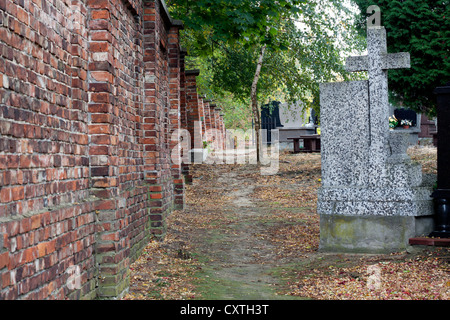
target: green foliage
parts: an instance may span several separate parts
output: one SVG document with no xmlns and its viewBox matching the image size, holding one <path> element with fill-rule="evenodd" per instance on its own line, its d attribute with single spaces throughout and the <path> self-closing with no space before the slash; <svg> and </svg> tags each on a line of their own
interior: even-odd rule
<svg viewBox="0 0 450 320">
<path fill-rule="evenodd" d="M 381 23 L 387 30 L 388 52 L 411 52 L 411 69 L 389 70 L 389 85 L 391 92 L 391 101 L 396 104 L 402 104 L 415 110 L 433 115 L 435 111 L 436 98 L 433 93 L 434 89 L 450 81 L 450 0 L 445 0 L 394 0 L 379 0 L 375 3 L 381 8 Z M 374 3 L 368 0 L 354 0 L 361 10 L 359 22 L 359 32 L 364 36 L 366 28 L 365 20 L 367 7 Z"/>
<path fill-rule="evenodd" d="M 194 1 L 184 0 L 172 0 L 168 2 L 173 17 L 184 21 L 185 29 L 182 34 L 182 44 L 188 51 L 187 64 L 188 68 L 197 68 L 201 70 L 198 82 L 202 94 L 216 101 L 223 109 L 226 123 L 242 128 L 249 123 L 252 115 L 249 109 L 251 88 L 261 47 L 266 44 L 267 48 L 258 84 L 258 101 L 264 103 L 272 100 L 303 101 L 306 107 L 313 107 L 319 112 L 319 82 L 347 79 L 356 75 L 348 75 L 343 69 L 343 53 L 361 49 L 361 36 L 356 33 L 352 19 L 355 15 L 340 0 L 282 1 L 264 0 L 260 1 L 252 0 L 237 1 L 209 0 Z"/>
<path fill-rule="evenodd" d="M 303 101 L 305 107 L 312 107 L 320 114 L 319 101 L 319 84 L 323 82 L 357 79 L 360 75 L 348 74 L 344 69 L 344 57 L 352 52 L 362 50 L 362 37 L 357 34 L 354 28 L 354 15 L 349 8 L 344 5 L 342 1 L 315 0 L 301 6 L 302 13 L 296 23 L 290 21 L 286 23 L 282 37 L 285 43 L 289 43 L 288 50 L 272 53 L 267 60 L 267 66 L 280 82 L 276 85 L 283 87 L 285 100 L 293 102 L 298 100 Z"/>
<path fill-rule="evenodd" d="M 263 43 L 271 45 L 276 38 L 278 33 L 277 22 L 287 16 L 293 16 L 299 12 L 298 5 L 307 0 L 283 0 L 279 1 L 267 0 L 229 0 L 225 1 L 221 0 L 169 0 L 167 2 L 172 15 L 176 18 L 182 20 L 190 31 L 195 34 L 197 47 L 204 54 L 210 54 L 211 44 L 216 43 L 230 43 L 238 41 L 247 46 Z"/>
</svg>

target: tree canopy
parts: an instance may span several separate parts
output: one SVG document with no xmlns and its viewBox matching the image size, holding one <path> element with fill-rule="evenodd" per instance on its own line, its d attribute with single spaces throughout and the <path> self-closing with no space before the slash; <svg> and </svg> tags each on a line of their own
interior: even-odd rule
<svg viewBox="0 0 450 320">
<path fill-rule="evenodd" d="M 225 119 L 230 118 L 237 119 L 236 111 L 242 111 L 246 109 L 230 105 L 249 105 L 258 61 L 261 56 L 261 48 L 266 49 L 262 58 L 261 70 L 257 83 L 257 100 L 266 103 L 273 99 L 289 101 L 303 101 L 305 107 L 313 107 L 319 112 L 319 82 L 350 78 L 343 68 L 344 55 L 358 47 L 361 38 L 354 29 L 354 14 L 348 5 L 350 1 L 326 0 L 259 1 L 251 0 L 238 1 L 204 0 L 199 1 L 181 0 L 172 0 L 167 2 L 173 16 L 184 21 L 185 27 L 182 36 L 183 45 L 188 51 L 187 66 L 200 69 L 201 73 L 198 80 L 202 93 L 221 104 L 225 113 Z M 249 113 L 243 111 L 240 115 L 248 119 Z M 246 121 L 235 121 L 242 124 Z"/>
<path fill-rule="evenodd" d="M 307 0 L 281 0 L 277 1 L 269 0 L 229 0 L 225 1 L 221 0 L 169 0 L 168 3 L 171 13 L 175 17 L 182 20 L 187 28 L 194 37 L 194 42 L 190 39 L 196 50 L 196 54 L 203 55 L 211 54 L 212 47 L 211 44 L 229 43 L 238 41 L 248 46 L 263 42 L 271 45 L 274 41 L 278 33 L 277 24 L 283 17 L 295 15 L 300 12 L 298 5 Z"/>
<path fill-rule="evenodd" d="M 381 23 L 387 30 L 388 52 L 411 52 L 411 69 L 389 70 L 389 86 L 391 93 L 391 101 L 395 104 L 411 108 L 417 111 L 427 113 L 431 115 L 435 113 L 436 98 L 433 93 L 434 89 L 450 81 L 450 0 L 379 0 L 375 3 L 381 8 Z M 366 8 L 374 3 L 369 0 L 354 0 L 362 12 L 359 19 L 359 33 L 365 36 L 366 24 Z"/>
</svg>

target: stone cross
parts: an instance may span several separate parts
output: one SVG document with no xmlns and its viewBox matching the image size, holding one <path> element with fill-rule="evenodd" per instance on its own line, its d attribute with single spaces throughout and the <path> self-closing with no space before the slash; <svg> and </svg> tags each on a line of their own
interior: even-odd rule
<svg viewBox="0 0 450 320">
<path fill-rule="evenodd" d="M 377 181 L 383 181 L 387 174 L 384 164 L 387 158 L 390 154 L 389 149 L 389 119 L 388 84 L 388 79 L 387 70 L 391 69 L 410 68 L 410 57 L 409 53 L 399 53 L 387 54 L 386 30 L 383 26 L 367 27 L 367 37 L 368 55 L 351 57 L 347 58 L 346 63 L 346 70 L 350 72 L 361 71 L 368 71 L 369 77 L 369 141 L 370 147 L 369 152 L 370 170 L 369 177 L 373 185 L 378 185 Z"/>
<path fill-rule="evenodd" d="M 367 30 L 368 56 L 348 57 L 346 65 L 347 71 L 368 71 L 369 79 L 364 81 L 349 81 L 320 84 L 321 126 L 321 158 L 322 184 L 318 191 L 317 211 L 320 216 L 320 249 L 326 251 L 382 252 L 404 250 L 408 244 L 408 239 L 432 231 L 432 200 L 430 196 L 433 182 L 422 178 L 422 170 L 420 164 L 413 163 L 406 152 L 410 134 L 402 130 L 389 131 L 389 122 L 388 83 L 387 70 L 397 68 L 410 67 L 410 58 L 408 53 L 387 54 L 386 30 L 379 26 L 370 26 Z"/>
</svg>

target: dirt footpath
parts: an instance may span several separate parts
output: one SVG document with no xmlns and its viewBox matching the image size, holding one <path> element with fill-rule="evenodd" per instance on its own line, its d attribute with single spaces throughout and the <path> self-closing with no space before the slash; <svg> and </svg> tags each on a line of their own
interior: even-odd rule
<svg viewBox="0 0 450 320">
<path fill-rule="evenodd" d="M 217 179 L 210 179 L 207 185 L 211 186 L 213 180 L 217 183 L 213 188 L 217 195 L 222 194 L 228 201 L 223 202 L 213 201 L 213 205 L 209 212 L 204 214 L 222 215 L 221 219 L 225 219 L 224 223 L 217 223 L 214 228 L 206 228 L 203 233 L 197 234 L 198 239 L 192 241 L 193 249 L 200 255 L 207 258 L 208 263 L 204 266 L 201 274 L 202 280 L 198 281 L 198 289 L 210 299 L 250 299 L 255 300 L 278 299 L 277 288 L 280 284 L 280 280 L 271 273 L 278 265 L 276 244 L 264 236 L 272 222 L 269 210 L 263 206 L 259 206 L 259 201 L 254 196 L 256 185 L 254 180 L 250 176 L 254 173 L 245 168 L 238 167 L 230 171 L 223 170 Z M 203 185 L 201 176 L 197 183 Z"/>
<path fill-rule="evenodd" d="M 326 254 L 318 252 L 319 234 L 319 219 L 316 213 L 317 189 L 320 185 L 320 154 L 283 154 L 280 158 L 280 167 L 276 175 L 262 176 L 257 165 L 196 165 L 192 166 L 193 184 L 187 187 L 186 210 L 175 212 L 169 217 L 167 235 L 164 241 L 150 243 L 141 256 L 132 266 L 130 291 L 124 299 L 230 299 L 234 300 L 329 299 L 447 299 L 450 287 L 448 264 L 450 254 L 448 249 L 433 249 L 415 248 L 407 252 L 385 255 Z"/>
</svg>

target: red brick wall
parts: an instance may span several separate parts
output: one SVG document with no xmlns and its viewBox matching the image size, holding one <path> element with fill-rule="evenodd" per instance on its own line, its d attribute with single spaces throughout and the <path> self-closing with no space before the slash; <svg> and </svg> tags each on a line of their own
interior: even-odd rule
<svg viewBox="0 0 450 320">
<path fill-rule="evenodd" d="M 201 125 L 203 135 L 205 134 L 206 130 L 206 123 L 205 118 L 206 116 L 205 111 L 205 107 L 203 97 L 199 97 L 199 101 L 198 106 L 199 110 L 199 114 L 202 125 L 202 127 Z M 203 139 L 204 141 L 204 136 Z"/>
<path fill-rule="evenodd" d="M 117 296 L 124 290 L 128 281 L 128 267 L 149 239 L 148 194 L 150 187 L 144 182 L 143 167 L 143 155 L 141 117 L 143 102 L 143 28 L 141 20 L 142 9 L 126 1 L 116 0 L 91 0 L 89 2 L 89 74 L 89 113 L 91 120 L 89 128 L 90 148 L 91 193 L 101 199 L 96 207 L 97 228 L 96 257 L 100 276 L 98 293 L 100 297 Z"/>
<path fill-rule="evenodd" d="M 187 102 L 186 81 L 185 58 L 187 54 L 187 50 L 181 49 L 180 54 L 180 126 L 181 130 L 188 131 L 188 121 Z M 189 172 L 189 161 L 183 161 L 181 164 L 181 172 L 183 179 L 184 184 L 188 184 L 192 183 L 192 176 Z M 189 159 L 189 154 L 186 155 L 188 152 L 187 148 L 182 148 L 180 156 L 180 159 Z M 187 135 L 184 131 L 183 137 L 187 137 Z M 190 140 L 188 143 L 190 144 Z M 184 193 L 183 198 L 184 200 Z M 181 198 L 181 196 L 178 197 Z"/>
<path fill-rule="evenodd" d="M 170 28 L 168 49 L 169 59 L 169 129 L 171 136 L 169 143 L 169 147 L 171 155 L 171 159 L 181 159 L 180 137 L 179 133 L 182 128 L 181 115 L 181 105 L 182 95 L 180 85 L 181 87 L 181 72 L 184 71 L 184 66 L 181 61 L 183 53 L 180 47 L 179 28 L 175 26 Z M 173 181 L 174 195 L 174 209 L 183 209 L 185 201 L 184 196 L 184 181 L 182 173 L 182 164 L 172 161 L 171 164 L 171 172 Z"/>
<path fill-rule="evenodd" d="M 175 200 L 183 188 L 179 167 L 171 163 L 171 132 L 180 127 L 179 110 L 181 102 L 178 33 L 181 23 L 171 20 L 160 0 L 65 0 L 43 1 L 0 0 L 0 18 L 3 22 L 0 31 L 0 299 L 70 299 L 119 296 L 128 286 L 129 266 L 153 235 L 163 235 L 165 217 L 174 206 Z M 181 197 L 176 206 L 182 207 Z"/>
<path fill-rule="evenodd" d="M 210 103 L 209 106 L 209 122 L 210 128 L 214 129 L 216 128 L 215 115 L 215 111 L 216 104 L 212 103 Z"/>
<path fill-rule="evenodd" d="M 220 130 L 219 130 L 221 137 L 221 148 L 224 149 L 226 148 L 226 130 L 224 122 L 223 114 L 221 113 L 220 112 L 219 121 L 219 126 Z"/>
<path fill-rule="evenodd" d="M 174 183 L 178 192 L 180 192 L 180 186 L 183 182 L 180 178 L 179 168 L 173 165 L 171 157 L 174 145 L 171 138 L 174 130 L 179 129 L 180 97 L 179 89 L 180 83 L 179 75 L 180 69 L 179 61 L 180 51 L 178 40 L 178 34 L 182 22 L 172 20 L 165 14 L 164 8 L 159 1 L 146 1 L 146 8 L 144 12 L 144 97 L 143 117 L 144 127 L 143 135 L 144 153 L 144 179 L 153 186 L 150 193 L 151 221 L 152 232 L 158 236 L 163 235 L 165 231 L 164 219 L 174 207 L 175 200 Z M 179 202 L 178 207 L 183 206 Z"/>
<path fill-rule="evenodd" d="M 205 120 L 205 130 L 209 130 L 211 127 L 210 109 L 210 100 L 203 100 L 204 111 L 205 117 L 204 122 Z"/>
<path fill-rule="evenodd" d="M 185 63 L 185 58 L 187 54 L 186 50 L 182 49 L 180 49 L 180 125 L 182 129 L 187 129 L 187 113 L 186 106 L 187 108 L 186 99 L 186 84 Z"/>
<path fill-rule="evenodd" d="M 94 265 L 95 219 L 94 201 L 90 200 L 89 185 L 89 163 L 87 99 L 87 54 L 86 49 L 87 33 L 82 29 L 73 27 L 74 22 L 86 23 L 86 9 L 82 1 L 72 1 L 78 9 L 78 15 L 74 21 L 71 6 L 62 1 L 0 1 L 0 11 L 3 25 L 0 29 L 0 134 L 0 233 L 2 237 L 0 252 L 0 299 L 14 299 L 21 297 L 31 299 L 62 298 L 69 294 L 66 283 L 71 274 L 67 270 L 76 265 L 80 268 L 82 287 L 78 292 L 89 292 L 94 287 L 95 271 Z"/>
<path fill-rule="evenodd" d="M 203 108 L 201 108 L 197 88 L 196 78 L 199 74 L 199 70 L 189 70 L 185 72 L 186 81 L 185 79 L 186 93 L 186 102 L 187 124 L 187 130 L 189 131 L 191 139 L 191 148 L 202 148 L 202 139 L 203 131 L 202 133 L 203 123 L 202 119 L 203 115 Z"/>
</svg>

